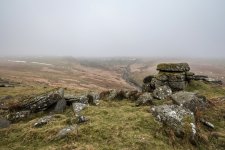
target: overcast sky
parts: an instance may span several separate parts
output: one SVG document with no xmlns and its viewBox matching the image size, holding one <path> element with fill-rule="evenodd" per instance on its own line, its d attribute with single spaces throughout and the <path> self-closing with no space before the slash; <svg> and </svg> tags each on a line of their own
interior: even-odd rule
<svg viewBox="0 0 225 150">
<path fill-rule="evenodd" d="M 118 56 L 175 57 L 225 57 L 225 0 L 0 0 L 0 56 L 9 55 L 19 56 L 26 55 L 43 55 L 66 56 L 101 56 Z"/>
</svg>

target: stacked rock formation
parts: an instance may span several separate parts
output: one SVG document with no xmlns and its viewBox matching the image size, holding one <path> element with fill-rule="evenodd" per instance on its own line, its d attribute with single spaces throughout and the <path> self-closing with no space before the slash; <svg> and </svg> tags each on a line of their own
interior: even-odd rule
<svg viewBox="0 0 225 150">
<path fill-rule="evenodd" d="M 154 90 L 155 89 L 161 86 L 169 86 L 172 90 L 173 91 L 179 91 L 184 90 L 188 83 L 189 82 L 192 80 L 201 80 L 207 83 L 209 83 L 221 85 L 223 84 L 221 80 L 214 79 L 204 75 L 196 75 L 192 72 L 190 72 L 190 68 L 188 64 L 186 63 L 162 63 L 157 66 L 157 69 L 159 72 L 156 76 L 150 75 L 144 78 L 143 82 L 144 82 L 142 89 L 143 92 L 153 92 Z"/>
<path fill-rule="evenodd" d="M 160 64 L 157 66 L 157 70 L 160 72 L 155 76 L 149 76 L 144 79 L 144 83 L 143 90 L 146 91 L 150 92 L 156 88 L 162 86 L 166 85 L 168 86 L 174 91 L 184 90 L 187 84 L 189 76 L 193 76 L 195 74 L 188 71 L 191 69 L 187 63 L 171 63 L 167 64 L 163 63 L 164 64 Z"/>
</svg>

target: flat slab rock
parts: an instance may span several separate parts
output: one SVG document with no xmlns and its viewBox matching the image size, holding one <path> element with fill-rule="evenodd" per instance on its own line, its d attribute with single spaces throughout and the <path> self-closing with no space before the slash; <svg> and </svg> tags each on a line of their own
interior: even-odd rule
<svg viewBox="0 0 225 150">
<path fill-rule="evenodd" d="M 188 109 L 193 112 L 195 112 L 196 108 L 201 109 L 203 109 L 207 107 L 208 105 L 208 103 L 205 97 L 203 96 L 198 95 L 195 93 L 183 91 L 181 91 L 176 93 L 171 96 L 174 104 L 176 104 L 184 107 Z"/>
<path fill-rule="evenodd" d="M 152 112 L 153 116 L 155 116 L 157 120 L 163 123 L 172 128 L 178 130 L 176 129 L 182 130 L 184 124 L 188 123 L 191 127 L 193 123 L 194 125 L 195 119 L 194 121 L 194 116 L 192 112 L 186 109 L 181 106 L 173 105 L 159 105 L 161 106 L 156 106 L 152 108 Z"/>
<path fill-rule="evenodd" d="M 170 72 L 185 72 L 190 70 L 190 68 L 188 64 L 186 63 L 162 63 L 157 65 L 157 70 L 161 71 Z"/>
</svg>

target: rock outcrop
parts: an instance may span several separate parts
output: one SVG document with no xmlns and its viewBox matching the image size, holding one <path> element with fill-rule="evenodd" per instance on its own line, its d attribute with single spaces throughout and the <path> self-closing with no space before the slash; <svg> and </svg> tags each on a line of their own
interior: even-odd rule
<svg viewBox="0 0 225 150">
<path fill-rule="evenodd" d="M 209 83 L 222 84 L 222 81 L 210 78 L 208 76 L 202 75 L 196 75 L 192 72 L 190 72 L 190 68 L 188 64 L 186 63 L 171 63 L 165 64 L 167 63 L 162 63 L 157 66 L 158 74 L 155 76 L 151 76 L 151 75 L 144 78 L 143 82 L 142 91 L 145 92 L 152 92 L 157 88 L 164 85 L 169 86 L 172 90 L 173 91 L 180 91 L 185 89 L 188 83 L 192 80 L 202 80 Z"/>
</svg>

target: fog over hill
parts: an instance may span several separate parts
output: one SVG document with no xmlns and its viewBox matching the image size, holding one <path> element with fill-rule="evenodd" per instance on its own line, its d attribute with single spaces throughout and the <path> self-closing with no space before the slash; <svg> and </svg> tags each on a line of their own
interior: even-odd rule
<svg viewBox="0 0 225 150">
<path fill-rule="evenodd" d="M 155 1 L 151 0 L 115 0 L 111 1 L 95 0 L 68 0 L 64 1 L 54 0 L 31 0 L 15 1 L 1 0 L 0 5 L 0 50 L 1 56 L 33 56 L 37 55 L 52 56 L 98 57 L 131 56 L 160 57 L 225 57 L 225 8 L 225 0 L 190 0 L 186 1 L 176 0 L 159 0 Z"/>
</svg>

